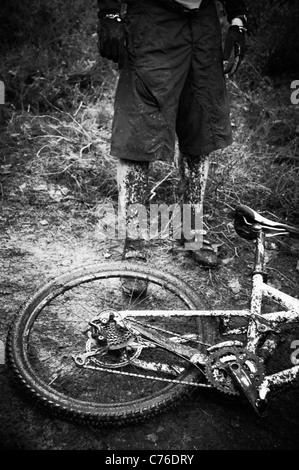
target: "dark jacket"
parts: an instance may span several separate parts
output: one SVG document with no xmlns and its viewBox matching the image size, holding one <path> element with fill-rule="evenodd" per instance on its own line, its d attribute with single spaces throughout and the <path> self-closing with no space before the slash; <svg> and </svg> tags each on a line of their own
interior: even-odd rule
<svg viewBox="0 0 299 470">
<path fill-rule="evenodd" d="M 227 15 L 228 21 L 230 21 L 234 18 L 238 16 L 246 15 L 247 13 L 246 5 L 245 0 L 221 0 L 225 7 Z M 126 3 L 125 0 L 98 0 L 98 7 L 101 12 L 105 11 L 115 13 L 119 12 L 121 3 Z M 165 2 L 168 1 L 174 1 L 172 0 L 160 0 Z"/>
</svg>

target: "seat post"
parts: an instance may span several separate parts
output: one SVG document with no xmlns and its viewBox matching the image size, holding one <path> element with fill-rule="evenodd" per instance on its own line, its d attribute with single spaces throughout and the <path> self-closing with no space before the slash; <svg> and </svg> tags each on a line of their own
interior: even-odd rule
<svg viewBox="0 0 299 470">
<path fill-rule="evenodd" d="M 252 281 L 251 304 L 250 309 L 253 316 L 249 321 L 247 332 L 247 349 L 252 352 L 255 353 L 257 347 L 260 340 L 260 335 L 258 334 L 258 325 L 254 316 L 261 314 L 262 302 L 263 295 L 262 286 L 266 276 L 264 268 L 265 260 L 265 234 L 261 225 L 257 223 L 252 225 L 252 230 L 256 232 L 256 244 L 254 264 Z"/>
<path fill-rule="evenodd" d="M 253 230 L 256 234 L 256 245 L 255 254 L 254 265 L 253 274 L 261 274 L 265 277 L 265 242 L 266 236 L 261 225 L 257 223 L 255 223 L 252 227 L 252 232 Z"/>
</svg>

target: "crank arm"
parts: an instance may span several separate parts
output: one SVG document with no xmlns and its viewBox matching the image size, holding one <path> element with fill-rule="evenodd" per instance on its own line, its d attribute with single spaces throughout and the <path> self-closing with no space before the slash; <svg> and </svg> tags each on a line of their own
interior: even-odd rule
<svg viewBox="0 0 299 470">
<path fill-rule="evenodd" d="M 235 383 L 238 389 L 243 392 L 255 411 L 259 416 L 264 417 L 267 415 L 266 405 L 266 401 L 261 399 L 258 390 L 252 382 L 250 377 L 238 363 L 232 363 L 227 365 L 228 372 Z"/>
</svg>

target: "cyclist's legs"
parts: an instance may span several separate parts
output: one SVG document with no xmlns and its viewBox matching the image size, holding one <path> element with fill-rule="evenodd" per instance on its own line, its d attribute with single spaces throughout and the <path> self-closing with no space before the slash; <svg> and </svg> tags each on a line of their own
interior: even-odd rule
<svg viewBox="0 0 299 470">
<path fill-rule="evenodd" d="M 208 167 L 208 155 L 211 151 L 228 146 L 231 140 L 225 84 L 223 76 L 221 50 L 221 33 L 216 10 L 210 2 L 196 14 L 191 16 L 168 10 L 164 4 L 145 0 L 128 10 L 128 29 L 129 41 L 128 56 L 120 76 L 115 102 L 115 112 L 113 125 L 111 153 L 124 161 L 119 166 L 125 165 L 124 160 L 128 160 L 131 170 L 126 175 L 127 179 L 134 165 L 139 176 L 139 171 L 145 171 L 139 163 L 153 161 L 157 159 L 172 160 L 174 151 L 175 131 L 178 135 L 180 149 L 184 157 L 184 175 L 190 177 L 190 182 L 186 182 L 186 192 L 184 202 L 202 207 Z M 134 192 L 140 199 L 134 199 L 128 183 L 124 183 L 120 198 L 128 204 L 137 203 L 143 204 L 143 188 Z M 144 183 L 144 177 L 132 178 L 135 187 Z M 125 196 L 126 190 L 130 196 Z M 146 4 L 152 8 L 145 8 Z"/>
</svg>

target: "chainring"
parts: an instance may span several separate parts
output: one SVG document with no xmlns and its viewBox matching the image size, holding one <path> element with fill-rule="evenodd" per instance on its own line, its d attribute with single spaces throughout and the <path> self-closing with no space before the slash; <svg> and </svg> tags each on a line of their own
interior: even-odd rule
<svg viewBox="0 0 299 470">
<path fill-rule="evenodd" d="M 262 383 L 264 375 L 263 368 L 263 360 L 243 347 L 236 346 L 228 347 L 223 346 L 211 352 L 206 365 L 205 372 L 208 382 L 214 387 L 222 392 L 232 395 L 239 395 L 240 393 L 234 384 L 233 380 L 228 371 L 228 366 L 236 363 L 248 373 L 253 383 L 258 386 Z"/>
</svg>

